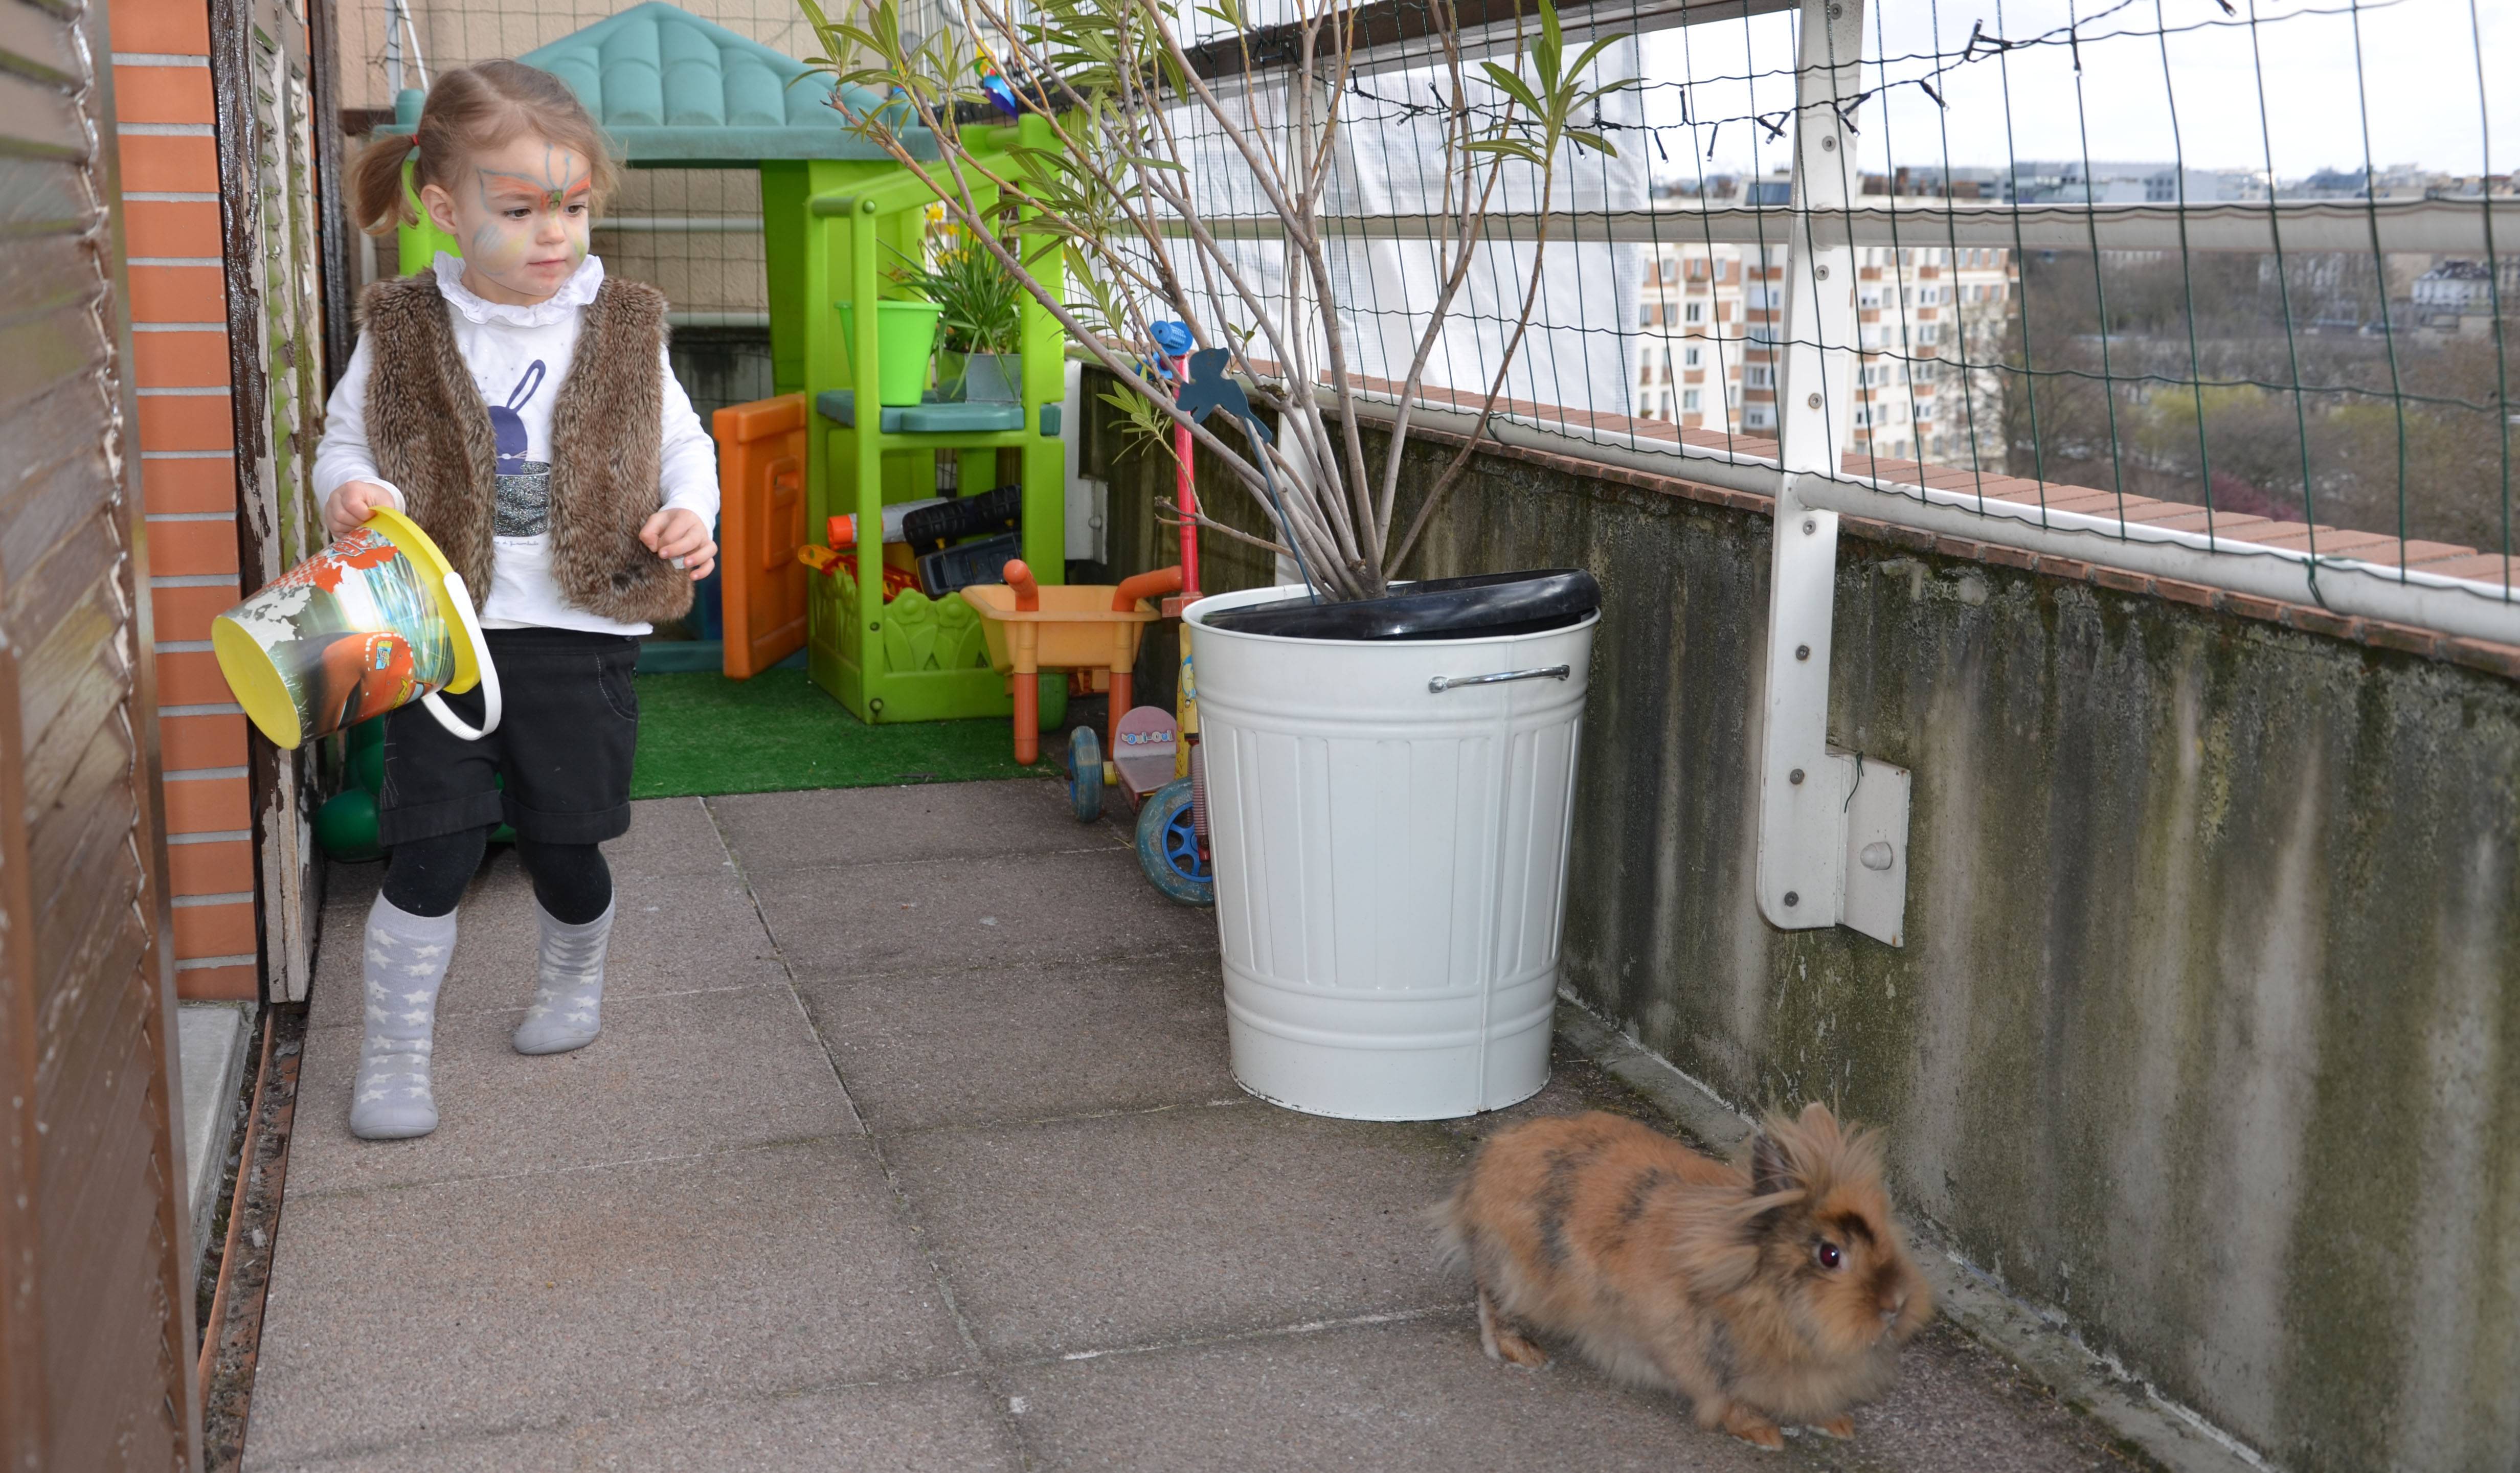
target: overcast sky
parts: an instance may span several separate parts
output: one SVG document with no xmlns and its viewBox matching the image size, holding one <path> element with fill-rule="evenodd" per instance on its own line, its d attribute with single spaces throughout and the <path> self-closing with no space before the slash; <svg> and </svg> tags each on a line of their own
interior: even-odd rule
<svg viewBox="0 0 2520 1473">
<path fill-rule="evenodd" d="M 1886 162 L 1997 166 L 2015 159 L 2167 160 L 2182 155 L 2190 167 L 2267 169 L 2284 178 L 2359 165 L 2366 156 L 2381 168 L 2406 161 L 2452 172 L 2477 172 L 2489 137 L 2497 173 L 2520 164 L 2520 5 L 2510 0 L 2365 0 L 2358 9 L 2341 0 L 2232 0 L 2240 15 L 2226 19 L 2215 0 L 1887 0 L 1868 16 L 1864 87 L 1885 89 L 1855 113 L 1865 167 L 1877 170 Z M 1791 107 L 1793 17 L 1781 15 L 1655 32 L 1645 40 L 1649 120 L 1666 126 L 1682 120 L 1682 81 L 1694 130 L 1663 127 L 1653 172 L 1661 178 L 1785 164 L 1787 151 L 1744 118 Z M 1981 22 L 1986 35 L 2043 43 L 1962 64 L 1958 57 Z M 2062 34 L 2074 17 L 2082 72 Z M 1923 79 L 1949 107 L 1939 109 L 1915 83 Z"/>
</svg>

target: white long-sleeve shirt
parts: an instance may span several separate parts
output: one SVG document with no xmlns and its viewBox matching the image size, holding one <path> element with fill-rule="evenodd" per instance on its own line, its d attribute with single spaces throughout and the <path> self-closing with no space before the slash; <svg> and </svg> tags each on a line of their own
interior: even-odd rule
<svg viewBox="0 0 2520 1473">
<path fill-rule="evenodd" d="M 499 453 L 492 585 L 481 612 L 487 628 L 546 627 L 630 635 L 649 633 L 648 624 L 617 622 L 567 604 L 549 574 L 550 419 L 568 373 L 585 312 L 605 278 L 602 262 L 591 253 L 554 296 L 526 307 L 487 301 L 463 286 L 461 259 L 441 251 L 433 264 L 459 352 L 490 411 Z M 720 499 L 714 445 L 666 361 L 660 361 L 662 411 L 660 472 L 663 509 L 687 509 L 714 529 Z M 385 486 L 402 510 L 402 491 L 380 477 L 367 437 L 365 412 L 372 366 L 371 339 L 363 335 L 328 405 L 327 427 L 316 456 L 313 487 L 320 504 L 344 482 L 362 480 Z"/>
</svg>

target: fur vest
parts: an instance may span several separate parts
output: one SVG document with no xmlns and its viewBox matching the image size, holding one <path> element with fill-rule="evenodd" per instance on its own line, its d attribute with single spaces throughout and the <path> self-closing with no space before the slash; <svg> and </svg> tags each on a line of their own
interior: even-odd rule
<svg viewBox="0 0 2520 1473">
<path fill-rule="evenodd" d="M 658 622 L 683 616 L 694 601 L 693 581 L 639 541 L 639 530 L 660 509 L 661 386 L 665 298 L 646 285 L 607 279 L 586 308 L 569 372 L 554 402 L 551 425 L 550 571 L 563 601 L 579 609 L 620 622 Z M 361 312 L 372 345 L 372 376 L 366 398 L 366 429 L 379 473 L 403 491 L 408 514 L 439 545 L 480 607 L 491 589 L 497 451 L 489 411 L 459 352 L 434 275 L 426 271 L 370 286 Z"/>
</svg>

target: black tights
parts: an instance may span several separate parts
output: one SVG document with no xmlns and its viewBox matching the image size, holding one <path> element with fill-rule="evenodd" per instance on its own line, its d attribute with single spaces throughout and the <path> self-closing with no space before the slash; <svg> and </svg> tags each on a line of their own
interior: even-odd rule
<svg viewBox="0 0 2520 1473">
<path fill-rule="evenodd" d="M 434 917 L 455 911 L 466 886 L 480 867 L 492 828 L 483 827 L 396 844 L 390 849 L 382 892 L 386 900 L 409 915 Z M 544 912 L 562 924 L 583 924 L 599 918 L 612 902 L 612 878 L 597 844 L 554 844 L 519 838 L 516 846 Z"/>
</svg>

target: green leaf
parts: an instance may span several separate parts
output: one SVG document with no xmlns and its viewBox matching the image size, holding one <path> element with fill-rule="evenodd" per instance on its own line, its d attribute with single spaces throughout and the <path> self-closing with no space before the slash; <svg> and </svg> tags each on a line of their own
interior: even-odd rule
<svg viewBox="0 0 2520 1473">
<path fill-rule="evenodd" d="M 1544 114 L 1545 111 L 1532 89 L 1516 74 L 1493 62 L 1483 62 L 1482 66 L 1492 84 L 1528 112 L 1536 115 Z"/>
<path fill-rule="evenodd" d="M 1638 85 L 1641 79 L 1631 77 L 1598 87 L 1584 93 L 1579 101 L 1579 105 L 1589 105 L 1597 102 L 1602 98 Z"/>
<path fill-rule="evenodd" d="M 1599 54 L 1628 37 L 1615 35 L 1598 38 L 1581 54 L 1567 72 L 1568 77 L 1578 76 L 1586 70 Z"/>
</svg>

